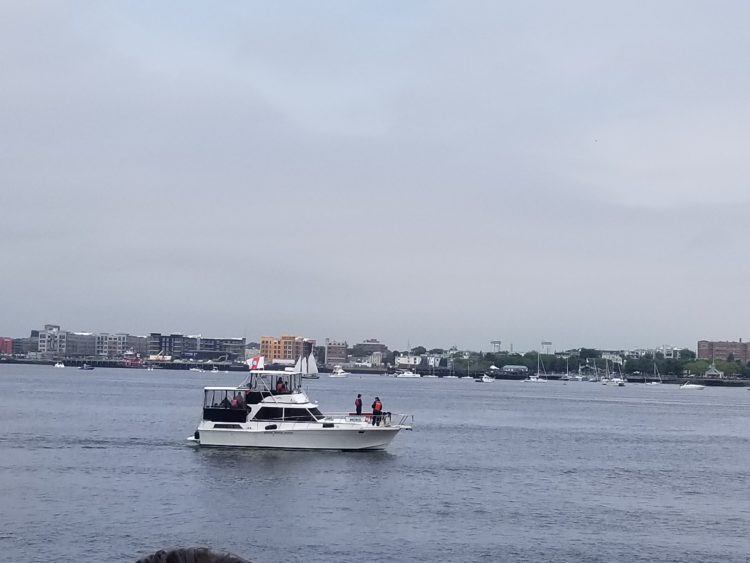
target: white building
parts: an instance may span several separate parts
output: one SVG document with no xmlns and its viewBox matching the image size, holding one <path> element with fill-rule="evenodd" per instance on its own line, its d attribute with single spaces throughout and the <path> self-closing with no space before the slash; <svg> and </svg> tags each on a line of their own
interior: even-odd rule
<svg viewBox="0 0 750 563">
<path fill-rule="evenodd" d="M 396 367 L 415 367 L 420 365 L 422 357 L 414 355 L 402 355 L 400 356 L 396 356 L 394 360 Z"/>
</svg>

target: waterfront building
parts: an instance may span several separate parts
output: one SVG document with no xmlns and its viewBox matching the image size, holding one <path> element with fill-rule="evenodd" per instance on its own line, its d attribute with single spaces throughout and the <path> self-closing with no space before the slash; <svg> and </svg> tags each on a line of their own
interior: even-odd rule
<svg viewBox="0 0 750 563">
<path fill-rule="evenodd" d="M 32 330 L 29 337 L 12 339 L 12 354 L 16 356 L 26 356 L 38 354 L 38 348 L 39 330 Z"/>
<path fill-rule="evenodd" d="M 371 365 L 374 367 L 378 367 L 383 365 L 384 361 L 384 356 L 382 352 L 377 351 L 372 353 L 371 357 Z"/>
<path fill-rule="evenodd" d="M 187 348 L 184 352 L 185 356 L 193 359 L 200 360 L 234 361 L 235 360 L 244 361 L 245 357 L 246 338 L 210 338 L 199 335 L 195 336 L 189 336 L 186 341 Z"/>
<path fill-rule="evenodd" d="M 96 338 L 95 334 L 87 332 L 67 332 L 65 343 L 65 350 L 62 356 L 69 357 L 87 357 L 94 356 L 96 351 Z"/>
<path fill-rule="evenodd" d="M 345 364 L 348 359 L 348 345 L 346 341 L 339 342 L 326 338 L 325 341 L 324 363 L 327 365 Z"/>
<path fill-rule="evenodd" d="M 61 330 L 60 325 L 45 324 L 43 330 L 38 332 L 38 351 L 40 355 L 44 357 L 63 356 L 66 350 L 66 344 L 67 332 Z"/>
<path fill-rule="evenodd" d="M 397 368 L 412 368 L 420 365 L 422 361 L 421 356 L 413 355 L 399 355 L 394 358 L 394 362 Z"/>
<path fill-rule="evenodd" d="M 199 335 L 185 335 L 177 333 L 168 334 L 150 333 L 148 337 L 147 346 L 149 357 L 157 357 L 175 359 L 212 360 L 223 361 L 244 361 L 246 338 L 210 338 Z"/>
<path fill-rule="evenodd" d="M 94 356 L 96 351 L 96 338 L 93 333 L 83 332 L 73 332 L 61 330 L 59 325 L 46 324 L 43 330 L 38 331 L 38 335 L 37 348 L 39 356 L 44 358 L 67 357 L 83 357 Z"/>
<path fill-rule="evenodd" d="M 109 358 L 123 358 L 127 353 L 131 353 L 137 356 L 145 356 L 148 349 L 147 342 L 147 338 L 142 336 L 136 336 L 125 333 L 112 334 L 106 333 L 101 333 L 96 335 L 96 355 L 100 357 Z"/>
<path fill-rule="evenodd" d="M 155 356 L 168 357 L 171 359 L 181 359 L 184 354 L 186 337 L 182 334 L 175 333 L 171 334 L 154 333 L 150 333 L 148 337 L 148 352 L 149 356 Z"/>
<path fill-rule="evenodd" d="M 260 354 L 265 357 L 267 361 L 273 362 L 277 360 L 295 360 L 302 355 L 308 355 L 314 351 L 315 345 L 315 340 L 292 335 L 282 335 L 279 339 L 271 336 L 262 336 L 260 342 Z"/>
<path fill-rule="evenodd" d="M 13 355 L 13 339 L 8 337 L 0 337 L 0 355 Z"/>
<path fill-rule="evenodd" d="M 736 360 L 740 360 L 746 364 L 750 358 L 750 350 L 747 342 L 740 341 L 712 341 L 702 340 L 697 342 L 697 358 L 705 360 L 721 360 L 725 361 Z"/>
<path fill-rule="evenodd" d="M 367 339 L 360 343 L 355 344 L 353 347 L 353 355 L 358 356 L 369 356 L 376 352 L 380 352 L 384 357 L 389 354 L 389 350 L 387 346 L 374 338 Z"/>
</svg>

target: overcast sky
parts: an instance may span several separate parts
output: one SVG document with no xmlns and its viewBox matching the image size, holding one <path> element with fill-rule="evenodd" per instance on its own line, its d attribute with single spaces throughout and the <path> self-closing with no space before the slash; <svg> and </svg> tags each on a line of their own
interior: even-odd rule
<svg viewBox="0 0 750 563">
<path fill-rule="evenodd" d="M 749 284 L 750 179 L 750 9 L 745 2 L 352 2 L 180 2 L 2 2 L 0 16 L 0 335 L 21 336 L 50 321 L 71 330 L 143 333 L 173 331 L 218 336 L 300 335 L 356 341 L 376 336 L 393 348 L 457 346 L 488 350 L 493 338 L 522 351 L 549 339 L 555 347 L 695 346 L 696 340 L 750 338 L 746 301 Z"/>
</svg>

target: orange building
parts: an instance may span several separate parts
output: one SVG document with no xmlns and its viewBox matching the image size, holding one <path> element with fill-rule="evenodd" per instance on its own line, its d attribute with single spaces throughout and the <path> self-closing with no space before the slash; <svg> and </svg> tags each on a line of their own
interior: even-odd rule
<svg viewBox="0 0 750 563">
<path fill-rule="evenodd" d="M 279 339 L 271 336 L 262 336 L 260 340 L 260 355 L 264 356 L 268 362 L 272 362 L 276 360 L 297 360 L 303 353 L 306 355 L 312 352 L 315 346 L 315 340 L 307 339 L 299 336 L 287 335 L 282 335 Z"/>
</svg>

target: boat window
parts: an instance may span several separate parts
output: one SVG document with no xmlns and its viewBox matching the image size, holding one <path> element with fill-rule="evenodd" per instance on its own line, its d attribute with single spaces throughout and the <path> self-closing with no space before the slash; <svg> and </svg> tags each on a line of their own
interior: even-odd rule
<svg viewBox="0 0 750 563">
<path fill-rule="evenodd" d="M 236 390 L 206 390 L 204 394 L 204 408 L 245 409 L 245 396 L 243 392 Z"/>
<path fill-rule="evenodd" d="M 326 417 L 324 417 L 324 416 L 318 408 L 310 408 L 312 409 L 308 409 L 315 419 L 320 420 Z"/>
<path fill-rule="evenodd" d="M 273 407 L 261 407 L 257 413 L 254 418 L 257 420 L 278 420 L 282 419 L 283 412 L 283 408 Z"/>
<path fill-rule="evenodd" d="M 291 421 L 313 421 L 317 420 L 313 416 L 307 409 L 303 408 L 285 408 L 284 411 L 284 419 Z"/>
</svg>

